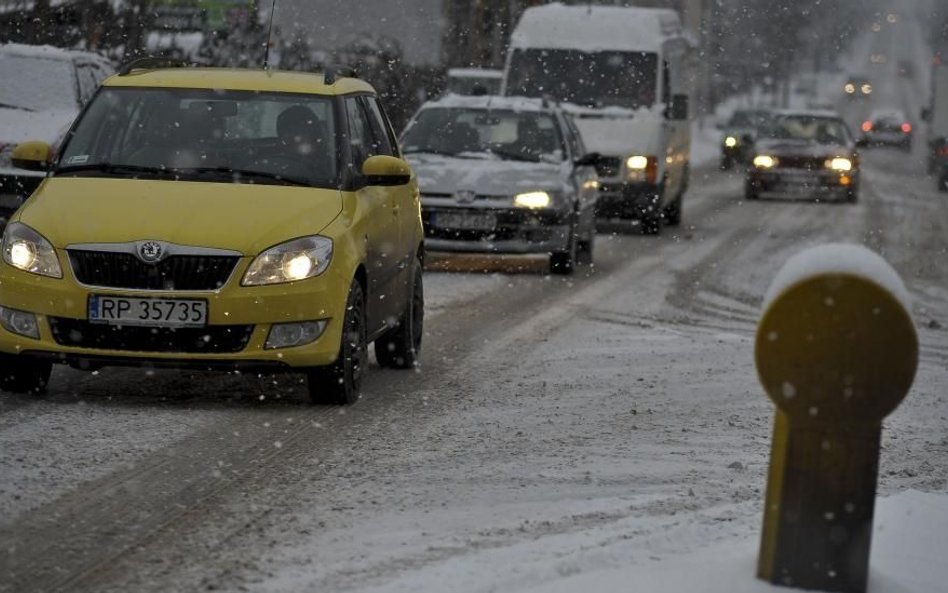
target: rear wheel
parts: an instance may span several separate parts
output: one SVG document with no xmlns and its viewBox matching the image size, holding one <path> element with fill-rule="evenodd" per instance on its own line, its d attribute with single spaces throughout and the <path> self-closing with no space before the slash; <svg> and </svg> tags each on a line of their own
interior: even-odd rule
<svg viewBox="0 0 948 593">
<path fill-rule="evenodd" d="M 661 233 L 663 220 L 663 210 L 658 209 L 647 213 L 641 218 L 641 223 L 642 233 L 646 235 L 658 235 Z"/>
<path fill-rule="evenodd" d="M 682 209 L 683 195 L 679 194 L 675 201 L 664 210 L 664 223 L 670 226 L 676 226 L 680 225 L 682 217 Z"/>
<path fill-rule="evenodd" d="M 850 203 L 854 203 L 858 202 L 858 190 L 854 189 L 848 189 L 846 195 L 846 201 Z"/>
<path fill-rule="evenodd" d="M 424 301 L 422 261 L 415 259 L 410 298 L 397 326 L 388 331 L 375 341 L 374 345 L 376 358 L 380 366 L 385 368 L 408 369 L 417 366 L 422 341 L 424 310 Z"/>
<path fill-rule="evenodd" d="M 46 362 L 29 361 L 17 356 L 5 354 L 0 354 L 0 389 L 13 393 L 25 393 L 38 394 L 45 391 L 52 369 L 52 363 Z"/>
<path fill-rule="evenodd" d="M 308 371 L 307 384 L 311 402 L 318 404 L 341 405 L 353 404 L 359 398 L 362 381 L 367 365 L 368 353 L 367 349 L 364 293 L 362 287 L 357 280 L 353 280 L 347 300 L 343 323 L 343 331 L 337 360 L 329 366 L 312 368 Z"/>
</svg>

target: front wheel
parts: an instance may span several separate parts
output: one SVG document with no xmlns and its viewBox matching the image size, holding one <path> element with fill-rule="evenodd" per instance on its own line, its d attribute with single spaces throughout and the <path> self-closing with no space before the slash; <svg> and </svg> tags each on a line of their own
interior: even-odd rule
<svg viewBox="0 0 948 593">
<path fill-rule="evenodd" d="M 424 301 L 422 261 L 415 259 L 410 298 L 400 318 L 397 326 L 389 330 L 375 341 L 374 345 L 377 362 L 384 368 L 405 369 L 413 368 L 417 365 L 422 342 L 424 309 Z"/>
<path fill-rule="evenodd" d="M 574 224 L 569 231 L 569 237 L 567 246 L 565 250 L 551 253 L 550 258 L 550 269 L 551 273 L 559 275 L 570 275 L 574 272 L 577 256 L 577 246 L 576 229 Z"/>
<path fill-rule="evenodd" d="M 666 208 L 664 212 L 664 223 L 670 226 L 679 226 L 682 219 L 682 211 L 683 195 L 679 194 L 674 203 L 673 203 Z"/>
<path fill-rule="evenodd" d="M 52 363 L 46 362 L 29 361 L 17 356 L 6 354 L 0 354 L 0 389 L 11 393 L 32 394 L 38 394 L 44 392 L 48 383 L 52 368 Z"/>
<path fill-rule="evenodd" d="M 312 368 L 307 373 L 307 385 L 311 401 L 316 404 L 345 405 L 355 403 L 360 395 L 362 380 L 366 370 L 368 357 L 367 346 L 364 291 L 357 280 L 353 280 L 347 299 L 343 322 L 343 329 L 339 353 L 336 361 L 329 366 Z"/>
</svg>

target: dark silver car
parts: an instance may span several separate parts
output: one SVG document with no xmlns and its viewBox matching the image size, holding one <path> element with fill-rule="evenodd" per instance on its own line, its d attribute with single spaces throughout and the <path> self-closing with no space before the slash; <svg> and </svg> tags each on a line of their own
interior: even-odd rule
<svg viewBox="0 0 948 593">
<path fill-rule="evenodd" d="M 588 154 L 574 125 L 558 107 L 538 99 L 486 96 L 469 97 L 451 96 L 424 104 L 407 126 L 401 140 L 404 154 L 417 173 L 422 195 L 422 214 L 428 251 L 507 253 L 511 254 L 549 253 L 552 273 L 571 274 L 578 256 L 591 261 L 595 235 L 595 209 L 598 185 L 595 154 Z"/>
</svg>

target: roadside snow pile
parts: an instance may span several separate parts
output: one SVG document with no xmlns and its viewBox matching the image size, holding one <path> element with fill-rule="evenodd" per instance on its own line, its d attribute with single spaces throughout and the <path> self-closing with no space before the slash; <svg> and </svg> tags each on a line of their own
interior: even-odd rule
<svg viewBox="0 0 948 593">
<path fill-rule="evenodd" d="M 879 255 L 865 247 L 854 244 L 830 243 L 807 249 L 791 257 L 776 275 L 765 296 L 762 309 L 766 310 L 774 299 L 789 288 L 807 278 L 827 274 L 840 274 L 858 276 L 871 280 L 889 292 L 897 298 L 907 312 L 911 310 L 909 293 L 901 279 L 891 266 Z"/>
<path fill-rule="evenodd" d="M 948 580 L 948 569 L 944 562 L 943 551 L 948 545 L 948 493 L 936 494 L 907 491 L 900 494 L 879 500 L 877 504 L 870 565 L 869 593 L 928 593 L 945 590 L 945 584 Z M 606 570 L 579 574 L 523 591 L 551 593 L 571 593 L 577 591 L 667 591 L 673 593 L 767 593 L 786 592 L 791 589 L 773 586 L 755 578 L 758 539 L 728 539 L 692 554 L 676 556 L 650 564 L 631 565 L 627 568 Z"/>
</svg>

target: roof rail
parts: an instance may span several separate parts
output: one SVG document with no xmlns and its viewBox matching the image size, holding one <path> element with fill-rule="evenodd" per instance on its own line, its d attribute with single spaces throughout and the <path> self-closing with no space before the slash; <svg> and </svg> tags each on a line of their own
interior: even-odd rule
<svg viewBox="0 0 948 593">
<path fill-rule="evenodd" d="M 356 72 L 354 68 L 346 66 L 326 66 L 324 73 L 324 82 L 328 87 L 334 84 L 340 76 L 349 77 L 356 77 Z"/>
<path fill-rule="evenodd" d="M 190 65 L 188 62 L 175 58 L 154 56 L 148 56 L 135 59 L 120 66 L 118 70 L 118 76 L 124 76 L 129 75 L 133 70 L 186 67 Z"/>
</svg>

